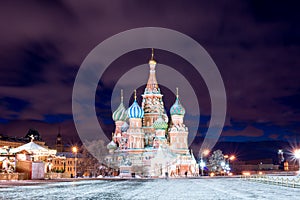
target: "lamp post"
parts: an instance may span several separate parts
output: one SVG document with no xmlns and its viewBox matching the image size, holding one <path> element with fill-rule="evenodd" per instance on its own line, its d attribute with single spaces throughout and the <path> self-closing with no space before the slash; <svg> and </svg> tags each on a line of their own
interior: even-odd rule
<svg viewBox="0 0 300 200">
<path fill-rule="evenodd" d="M 227 161 L 221 161 L 221 163 L 220 164 L 224 173 L 224 177 L 225 176 L 226 168 L 225 169 L 226 163 L 225 162 Z M 222 176 L 222 171 L 221 174 Z"/>
<path fill-rule="evenodd" d="M 226 155 L 224 155 L 225 163 L 225 165 L 224 165 L 226 169 L 228 172 L 229 173 L 231 169 L 230 166 L 230 161 L 234 161 L 236 157 L 234 156 L 236 155 L 230 155 L 232 156 Z"/>
<path fill-rule="evenodd" d="M 202 177 L 204 174 L 204 168 L 206 165 L 204 161 L 203 160 L 203 156 L 207 156 L 208 155 L 210 151 L 207 149 L 203 151 L 200 153 L 200 161 L 201 175 Z"/>
<path fill-rule="evenodd" d="M 205 162 L 201 159 L 200 161 L 201 175 L 202 177 L 203 175 L 203 171 L 205 166 L 206 166 Z"/>
<path fill-rule="evenodd" d="M 296 149 L 294 152 L 294 155 L 297 160 L 298 158 L 299 167 L 299 171 L 298 175 L 300 175 L 300 149 Z"/>
<path fill-rule="evenodd" d="M 74 157 L 75 165 L 74 163 L 75 167 L 74 165 L 75 176 L 73 177 L 77 178 L 77 148 L 75 145 L 72 149 L 73 154 L 74 152 Z"/>
</svg>

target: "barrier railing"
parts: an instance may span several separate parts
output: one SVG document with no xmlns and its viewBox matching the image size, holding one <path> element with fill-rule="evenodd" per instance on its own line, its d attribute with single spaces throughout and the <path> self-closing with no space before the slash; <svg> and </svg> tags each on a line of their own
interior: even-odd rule
<svg viewBox="0 0 300 200">
<path fill-rule="evenodd" d="M 275 177 L 264 175 L 243 175 L 242 174 L 241 179 L 250 181 L 263 183 L 273 185 L 283 186 L 288 187 L 296 188 L 300 188 L 300 177 L 286 178 L 288 177 Z"/>
</svg>

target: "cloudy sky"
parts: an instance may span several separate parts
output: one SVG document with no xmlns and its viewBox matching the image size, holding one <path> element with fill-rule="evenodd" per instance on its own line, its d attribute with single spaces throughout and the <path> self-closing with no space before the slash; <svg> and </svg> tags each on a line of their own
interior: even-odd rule
<svg viewBox="0 0 300 200">
<path fill-rule="evenodd" d="M 218 67 L 223 79 L 227 95 L 227 113 L 225 125 L 220 141 L 251 141 L 274 140 L 296 141 L 300 139 L 300 65 L 299 54 L 300 50 L 299 5 L 296 1 L 217 1 L 213 3 L 206 1 L 83 1 L 50 1 L 1 1 L 0 14 L 0 134 L 15 136 L 24 136 L 29 128 L 36 128 L 50 145 L 54 142 L 59 126 L 65 141 L 77 141 L 78 137 L 72 117 L 72 91 L 75 78 L 80 65 L 93 48 L 106 39 L 120 32 L 139 27 L 161 27 L 175 30 L 190 36 L 205 48 Z M 100 123 L 109 136 L 113 130 L 111 115 L 111 95 L 119 78 L 134 67 L 148 62 L 150 55 L 149 49 L 142 49 L 125 54 L 114 61 L 101 78 L 96 98 L 97 113 Z M 205 83 L 200 76 L 192 73 L 190 64 L 176 55 L 162 50 L 157 50 L 155 55 L 157 62 L 173 67 L 182 73 L 191 84 L 195 91 L 201 112 L 200 125 L 197 135 L 198 140 L 202 139 L 207 129 L 211 114 L 210 98 Z M 162 88 L 167 111 L 174 101 L 174 88 Z M 197 125 L 198 119 L 191 113 L 187 113 L 186 120 Z M 180 96 L 187 110 L 193 108 L 184 102 L 188 97 Z M 106 98 L 99 99 L 99 95 Z M 138 91 L 142 92 L 143 86 Z"/>
</svg>

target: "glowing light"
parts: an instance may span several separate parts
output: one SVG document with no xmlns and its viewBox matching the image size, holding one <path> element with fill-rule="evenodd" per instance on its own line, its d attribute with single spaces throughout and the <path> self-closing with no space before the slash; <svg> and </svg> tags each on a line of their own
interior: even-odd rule
<svg viewBox="0 0 300 200">
<path fill-rule="evenodd" d="M 223 161 L 220 163 L 223 168 L 225 167 L 225 162 Z"/>
<path fill-rule="evenodd" d="M 228 158 L 232 161 L 236 159 L 237 158 L 233 155 L 232 155 Z"/>
<path fill-rule="evenodd" d="M 212 172 L 211 174 L 210 172 L 210 177 L 216 176 L 214 175 L 216 174 Z"/>
<path fill-rule="evenodd" d="M 242 174 L 245 176 L 250 176 L 252 174 L 249 172 L 243 172 Z"/>
<path fill-rule="evenodd" d="M 78 150 L 76 146 L 74 146 L 73 148 L 72 146 L 72 151 L 73 153 L 77 153 Z"/>
<path fill-rule="evenodd" d="M 260 171 L 258 174 L 261 175 L 264 173 Z"/>
<path fill-rule="evenodd" d="M 300 159 L 300 149 L 296 149 L 294 152 L 294 154 L 295 158 Z"/>
<path fill-rule="evenodd" d="M 206 149 L 203 151 L 203 155 L 206 156 L 210 153 L 210 150 Z"/>
<path fill-rule="evenodd" d="M 205 163 L 202 159 L 200 162 L 200 167 L 203 168 L 207 165 Z"/>
</svg>

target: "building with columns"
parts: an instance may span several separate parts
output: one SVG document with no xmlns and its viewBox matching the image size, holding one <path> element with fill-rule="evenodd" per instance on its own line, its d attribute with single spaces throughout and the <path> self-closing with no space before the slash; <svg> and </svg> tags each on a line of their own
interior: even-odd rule
<svg viewBox="0 0 300 200">
<path fill-rule="evenodd" d="M 165 112 L 164 106 L 163 97 L 156 78 L 156 71 L 155 69 L 157 64 L 154 58 L 153 49 L 152 54 L 149 64 L 149 76 L 146 87 L 143 94 L 141 95 L 142 101 L 141 107 L 137 101 L 136 90 L 134 93 L 134 101 L 130 107 L 126 110 L 123 101 L 123 95 L 121 90 L 121 103 L 113 113 L 112 117 L 115 122 L 115 130 L 112 135 L 112 140 L 107 146 L 110 153 L 106 158 L 106 162 L 120 169 L 120 176 L 128 176 L 133 173 L 145 176 L 159 177 L 162 176 L 182 176 L 186 175 L 191 176 L 198 174 L 198 167 L 192 152 L 188 148 L 188 127 L 185 126 L 184 121 L 185 110 L 180 101 L 178 93 L 178 88 L 176 88 L 176 100 L 170 110 L 171 120 L 169 123 L 169 118 Z"/>
</svg>

